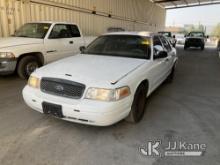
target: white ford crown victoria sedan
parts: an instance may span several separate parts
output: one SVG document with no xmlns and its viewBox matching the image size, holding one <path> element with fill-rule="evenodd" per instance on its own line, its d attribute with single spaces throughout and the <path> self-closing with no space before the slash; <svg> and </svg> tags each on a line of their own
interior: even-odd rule
<svg viewBox="0 0 220 165">
<path fill-rule="evenodd" d="M 145 32 L 119 32 L 117 33 L 111 33 L 100 36 L 87 47 L 81 47 L 81 54 L 74 56 L 52 63 L 37 70 L 33 73 L 29 79 L 28 84 L 23 91 L 23 96 L 26 103 L 33 109 L 45 114 L 49 114 L 68 121 L 84 124 L 100 126 L 106 126 L 114 124 L 123 119 L 136 123 L 142 119 L 146 106 L 146 99 L 164 80 L 172 80 L 174 73 L 177 60 L 176 51 L 162 35 Z"/>
</svg>

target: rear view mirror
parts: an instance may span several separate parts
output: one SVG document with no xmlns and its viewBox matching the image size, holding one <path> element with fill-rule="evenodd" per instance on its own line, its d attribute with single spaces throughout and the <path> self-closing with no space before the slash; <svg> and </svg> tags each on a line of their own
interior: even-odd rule
<svg viewBox="0 0 220 165">
<path fill-rule="evenodd" d="M 84 52 L 86 48 L 85 46 L 82 46 L 79 48 L 81 53 L 85 53 Z"/>
</svg>

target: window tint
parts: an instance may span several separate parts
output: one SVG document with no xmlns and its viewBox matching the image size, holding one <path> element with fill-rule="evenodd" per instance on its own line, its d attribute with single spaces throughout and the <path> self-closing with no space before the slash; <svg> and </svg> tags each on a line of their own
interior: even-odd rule
<svg viewBox="0 0 220 165">
<path fill-rule="evenodd" d="M 188 34 L 190 35 L 188 36 L 195 37 L 204 37 L 206 35 L 202 32 L 192 32 Z"/>
<path fill-rule="evenodd" d="M 168 41 L 162 36 L 160 37 L 165 49 L 166 49 L 167 52 L 170 52 L 172 49 Z"/>
<path fill-rule="evenodd" d="M 78 27 L 75 25 L 68 25 L 62 24 L 58 24 L 54 26 L 51 33 L 49 37 L 50 39 L 63 38 L 67 38 L 80 37 L 80 33 Z"/>
<path fill-rule="evenodd" d="M 84 53 L 86 54 L 97 55 L 106 56 L 110 56 L 125 57 L 134 58 L 149 59 L 150 57 L 151 48 L 150 43 L 150 38 L 137 36 L 133 35 L 109 35 L 105 36 L 101 36 L 99 37 L 88 46 Z"/>
<path fill-rule="evenodd" d="M 70 25 L 71 29 L 71 33 L 72 37 L 81 37 L 81 35 L 79 30 L 77 26 L 75 25 Z"/>
<path fill-rule="evenodd" d="M 172 37 L 172 36 L 171 32 L 159 32 L 157 33 L 161 34 L 166 37 Z"/>
<path fill-rule="evenodd" d="M 159 37 L 158 36 L 154 36 L 153 40 L 153 44 L 154 46 L 158 45 L 162 46 L 162 44 Z"/>
<path fill-rule="evenodd" d="M 51 25 L 52 24 L 42 23 L 28 23 L 24 25 L 15 32 L 14 36 L 16 37 L 20 37 L 35 38 L 44 38 L 46 35 Z"/>
</svg>

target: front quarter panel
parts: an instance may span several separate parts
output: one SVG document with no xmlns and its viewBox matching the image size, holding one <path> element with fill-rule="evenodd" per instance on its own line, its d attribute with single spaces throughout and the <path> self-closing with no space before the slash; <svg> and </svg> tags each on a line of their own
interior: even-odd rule
<svg viewBox="0 0 220 165">
<path fill-rule="evenodd" d="M 150 61 L 152 60 L 146 60 L 146 62 L 141 66 L 135 70 L 135 71 L 131 73 L 117 84 L 119 86 L 129 86 L 131 91 L 132 97 L 133 98 L 136 91 L 138 87 L 143 81 L 147 80 L 149 84 L 149 91 L 151 91 L 151 85 L 153 82 L 153 74 L 154 70 L 153 67 L 154 67 L 152 62 Z"/>
</svg>

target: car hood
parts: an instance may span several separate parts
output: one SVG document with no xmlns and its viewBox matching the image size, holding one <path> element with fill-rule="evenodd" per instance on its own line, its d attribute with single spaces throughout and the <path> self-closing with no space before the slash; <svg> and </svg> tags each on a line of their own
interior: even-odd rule
<svg viewBox="0 0 220 165">
<path fill-rule="evenodd" d="M 37 70 L 36 73 L 41 77 L 51 77 L 62 78 L 86 84 L 90 83 L 98 85 L 99 83 L 103 85 L 103 83 L 108 85 L 116 83 L 125 77 L 130 73 L 134 71 L 139 67 L 144 64 L 147 60 L 141 59 L 129 58 L 115 57 L 111 56 L 89 55 L 84 55 L 80 54 L 80 55 L 73 56 L 50 64 Z"/>
<path fill-rule="evenodd" d="M 0 48 L 4 48 L 16 46 L 25 45 L 34 44 L 38 44 L 43 43 L 43 39 L 28 38 L 20 37 L 9 37 L 7 38 L 1 38 L 0 41 Z"/>
</svg>

